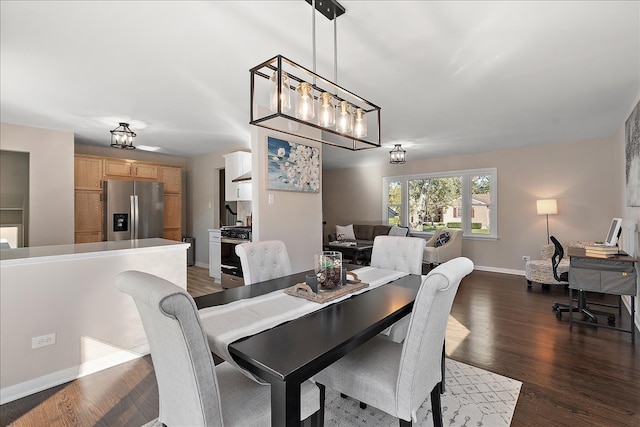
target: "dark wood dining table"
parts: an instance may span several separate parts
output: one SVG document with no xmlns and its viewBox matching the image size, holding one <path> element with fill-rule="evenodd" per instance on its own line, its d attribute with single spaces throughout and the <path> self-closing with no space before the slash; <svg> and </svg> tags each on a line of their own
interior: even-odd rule
<svg viewBox="0 0 640 427">
<path fill-rule="evenodd" d="M 303 382 L 410 313 L 421 283 L 421 275 L 409 275 L 323 308 L 309 314 L 254 335 L 237 340 L 229 345 L 229 352 L 238 365 L 271 384 L 271 426 L 292 426 L 300 424 L 300 387 Z M 311 272 L 303 272 L 284 277 L 194 298 L 198 309 L 229 303 L 241 299 L 250 298 L 286 288 L 304 281 L 305 275 Z M 349 266 L 351 270 L 359 266 Z"/>
</svg>

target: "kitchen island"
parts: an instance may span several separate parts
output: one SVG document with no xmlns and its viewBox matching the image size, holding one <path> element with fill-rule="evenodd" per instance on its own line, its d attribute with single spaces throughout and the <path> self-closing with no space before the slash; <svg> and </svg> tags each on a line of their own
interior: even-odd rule
<svg viewBox="0 0 640 427">
<path fill-rule="evenodd" d="M 129 296 L 117 291 L 114 285 L 117 274 L 129 270 L 139 270 L 164 278 L 186 289 L 186 251 L 190 244 L 157 238 L 147 239 L 8 249 L 0 250 L 0 403 L 4 403 L 132 359 L 148 353 L 148 345 L 135 304 Z"/>
</svg>

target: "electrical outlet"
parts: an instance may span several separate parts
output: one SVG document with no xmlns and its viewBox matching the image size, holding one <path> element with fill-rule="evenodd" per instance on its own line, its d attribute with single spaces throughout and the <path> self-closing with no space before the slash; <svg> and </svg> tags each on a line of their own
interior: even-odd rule
<svg viewBox="0 0 640 427">
<path fill-rule="evenodd" d="M 522 255 L 522 260 L 524 261 L 528 261 L 530 260 L 530 256 L 524 255 L 523 257 Z"/>
<path fill-rule="evenodd" d="M 32 338 L 32 349 L 38 348 L 55 344 L 56 340 L 56 334 L 54 333 L 53 333 L 45 335 Z"/>
</svg>

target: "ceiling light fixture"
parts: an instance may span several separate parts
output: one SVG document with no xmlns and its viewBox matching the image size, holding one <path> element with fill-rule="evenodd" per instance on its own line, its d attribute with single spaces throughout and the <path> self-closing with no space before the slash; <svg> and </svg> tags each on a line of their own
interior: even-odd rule
<svg viewBox="0 0 640 427">
<path fill-rule="evenodd" d="M 133 140 L 137 135 L 129 128 L 129 124 L 121 122 L 118 127 L 110 131 L 111 135 L 111 147 L 116 148 L 123 149 L 127 149 L 131 150 L 137 148 L 133 144 Z"/>
<path fill-rule="evenodd" d="M 390 163 L 393 164 L 405 164 L 406 162 L 405 153 L 406 155 L 406 150 L 402 149 L 401 144 L 395 144 L 394 148 L 390 151 Z"/>
<path fill-rule="evenodd" d="M 276 56 L 251 69 L 251 86 L 250 91 L 251 103 L 250 124 L 330 145 L 355 151 L 365 149 L 380 147 L 380 107 L 337 85 L 337 17 L 345 13 L 345 9 L 335 0 L 304 0 L 312 6 L 313 61 L 313 72 L 280 55 Z M 334 82 L 330 81 L 316 74 L 316 49 L 315 18 L 316 10 L 334 23 Z M 296 98 L 295 109 L 291 113 L 291 101 L 292 91 Z"/>
</svg>

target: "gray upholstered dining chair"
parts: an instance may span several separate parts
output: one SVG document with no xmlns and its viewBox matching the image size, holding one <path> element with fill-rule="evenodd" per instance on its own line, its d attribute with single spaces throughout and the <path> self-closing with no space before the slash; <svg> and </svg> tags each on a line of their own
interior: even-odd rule
<svg viewBox="0 0 640 427">
<path fill-rule="evenodd" d="M 116 277 L 116 288 L 133 297 L 139 312 L 148 340 L 159 392 L 159 417 L 146 426 L 220 426 L 224 425 L 259 426 L 269 425 L 271 416 L 270 397 L 270 385 L 263 385 L 251 380 L 226 361 L 215 366 L 196 306 L 191 296 L 175 284 L 153 275 L 137 271 L 126 271 Z M 309 380 L 301 385 L 301 418 L 305 419 L 313 414 L 317 425 L 322 418 L 324 408 L 320 406 L 319 388 Z"/>
<path fill-rule="evenodd" d="M 407 272 L 411 274 L 421 275 L 422 271 L 422 266 L 423 254 L 426 243 L 425 239 L 413 237 L 381 236 L 377 236 L 374 241 L 371 258 L 371 267 Z M 409 319 L 408 315 L 394 324 L 384 333 L 390 339 L 397 342 L 401 342 L 405 339 L 408 328 Z"/>
<path fill-rule="evenodd" d="M 283 241 L 276 240 L 264 241 L 250 242 L 237 245 L 235 251 L 240 259 L 243 272 L 244 281 L 245 285 L 281 277 L 291 274 L 292 270 L 286 247 Z"/>
<path fill-rule="evenodd" d="M 473 262 L 463 256 L 440 265 L 424 277 L 416 298 L 410 320 L 408 334 L 403 343 L 396 343 L 377 335 L 364 344 L 335 362 L 312 378 L 321 388 L 321 394 L 324 398 L 324 386 L 329 387 L 398 418 L 400 426 L 410 426 L 416 419 L 417 410 L 425 401 L 430 392 L 434 426 L 442 426 L 442 416 L 439 384 L 442 379 L 440 366 L 441 360 L 441 350 L 446 331 L 448 318 L 456 292 L 462 279 L 473 270 Z"/>
</svg>

